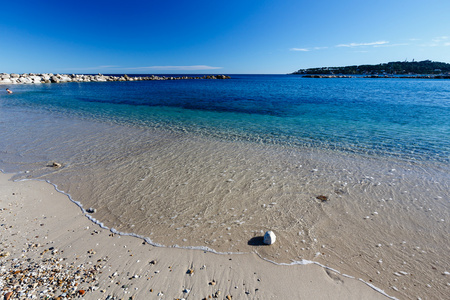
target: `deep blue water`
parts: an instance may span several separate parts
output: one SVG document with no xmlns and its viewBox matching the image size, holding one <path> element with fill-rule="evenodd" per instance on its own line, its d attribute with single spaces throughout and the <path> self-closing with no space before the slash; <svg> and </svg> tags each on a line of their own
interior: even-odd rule
<svg viewBox="0 0 450 300">
<path fill-rule="evenodd" d="M 255 142 L 272 143 L 297 147 L 318 147 L 367 155 L 380 155 L 415 161 L 437 161 L 446 163 L 450 161 L 450 81 L 417 79 L 316 79 L 285 75 L 233 75 L 231 80 L 194 80 L 49 84 L 13 86 L 14 94 L 0 97 L 1 109 L 20 109 L 24 111 L 39 111 L 50 114 L 97 119 L 107 121 L 193 132 L 206 136 Z"/>
</svg>

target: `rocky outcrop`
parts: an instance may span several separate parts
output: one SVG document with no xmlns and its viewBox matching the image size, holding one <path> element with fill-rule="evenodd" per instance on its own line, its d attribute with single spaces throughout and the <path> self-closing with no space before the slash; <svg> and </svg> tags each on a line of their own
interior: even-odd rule
<svg viewBox="0 0 450 300">
<path fill-rule="evenodd" d="M 0 76 L 0 84 L 25 84 L 48 83 L 82 82 L 98 82 L 121 81 L 136 81 L 159 80 L 180 80 L 203 79 L 230 79 L 230 77 L 225 75 L 211 75 L 199 77 L 184 76 L 178 77 L 171 77 L 150 75 L 142 77 L 140 76 L 130 76 L 126 75 L 120 76 L 111 76 L 99 74 L 98 75 L 66 74 L 53 74 L 49 73 L 43 74 L 35 74 L 31 73 L 25 74 L 16 74 L 14 73 L 10 74 L 2 73 Z"/>
</svg>

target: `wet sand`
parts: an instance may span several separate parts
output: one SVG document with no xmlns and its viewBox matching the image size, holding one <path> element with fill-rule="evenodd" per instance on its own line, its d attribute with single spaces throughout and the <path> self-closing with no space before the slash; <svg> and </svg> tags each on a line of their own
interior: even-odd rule
<svg viewBox="0 0 450 300">
<path fill-rule="evenodd" d="M 223 255 L 197 250 L 156 247 L 145 243 L 141 239 L 113 234 L 88 220 L 79 207 L 70 201 L 68 197 L 56 191 L 52 185 L 41 181 L 10 182 L 11 174 L 0 174 L 0 218 L 1 222 L 0 254 L 0 296 L 12 295 L 11 299 L 49 296 L 54 298 L 117 299 L 205 299 L 213 298 L 222 299 L 389 299 L 384 295 L 360 280 L 348 277 L 316 264 L 297 265 L 293 266 L 277 265 L 262 259 L 255 253 Z"/>
</svg>

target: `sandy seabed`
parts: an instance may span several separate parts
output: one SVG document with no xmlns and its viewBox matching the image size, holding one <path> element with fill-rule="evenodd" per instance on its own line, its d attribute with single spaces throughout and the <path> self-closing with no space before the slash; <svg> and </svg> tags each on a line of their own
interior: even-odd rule
<svg viewBox="0 0 450 300">
<path fill-rule="evenodd" d="M 6 299 L 71 299 L 75 298 L 96 299 L 290 299 L 393 299 L 371 285 L 355 278 L 350 278 L 318 264 L 292 265 L 279 265 L 263 260 L 254 253 L 227 255 L 195 250 L 157 247 L 150 245 L 135 237 L 117 235 L 91 222 L 77 205 L 71 202 L 67 196 L 56 191 L 54 187 L 46 182 L 29 180 L 17 182 L 10 181 L 11 175 L 0 173 L 0 296 Z"/>
</svg>

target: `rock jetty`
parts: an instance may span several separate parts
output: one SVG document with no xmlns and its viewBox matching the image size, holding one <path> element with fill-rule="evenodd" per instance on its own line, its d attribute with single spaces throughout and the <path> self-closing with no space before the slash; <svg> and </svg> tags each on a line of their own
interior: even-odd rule
<svg viewBox="0 0 450 300">
<path fill-rule="evenodd" d="M 17 74 L 13 73 L 9 74 L 5 73 L 0 73 L 0 84 L 25 84 L 48 83 L 84 82 L 98 82 L 121 81 L 138 81 L 161 80 L 180 80 L 203 79 L 230 79 L 230 76 L 222 75 L 206 75 L 201 77 L 183 76 L 178 77 L 168 76 L 157 76 L 153 75 L 145 76 L 131 76 L 125 75 L 121 76 L 105 75 L 100 74 L 94 75 L 70 74 L 54 74 L 50 73 L 40 74 L 27 73 L 23 74 Z"/>
</svg>

